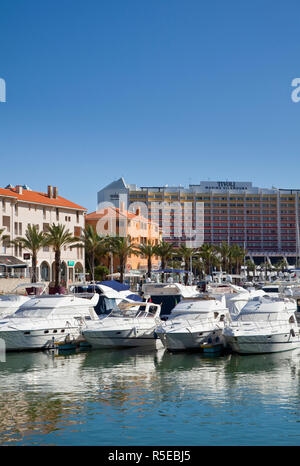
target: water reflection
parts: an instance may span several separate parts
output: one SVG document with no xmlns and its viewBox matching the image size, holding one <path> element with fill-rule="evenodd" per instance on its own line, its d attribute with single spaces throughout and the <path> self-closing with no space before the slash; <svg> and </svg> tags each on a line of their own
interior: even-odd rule
<svg viewBox="0 0 300 466">
<path fill-rule="evenodd" d="M 0 444 L 103 444 L 138 444 L 137 437 L 142 444 L 158 444 L 158 435 L 163 444 L 189 444 L 184 442 L 185 435 L 197 444 L 198 438 L 196 434 L 200 422 L 216 433 L 216 421 L 221 414 L 224 418 L 224 424 L 235 415 L 239 423 L 247 421 L 248 409 L 253 411 L 265 403 L 283 406 L 289 403 L 293 409 L 299 405 L 299 370 L 300 356 L 298 351 L 269 355 L 241 356 L 232 354 L 214 357 L 187 353 L 171 354 L 163 350 L 155 352 L 130 349 L 121 351 L 96 350 L 72 354 L 58 354 L 44 352 L 30 353 L 8 353 L 5 363 L 0 364 Z"/>
</svg>

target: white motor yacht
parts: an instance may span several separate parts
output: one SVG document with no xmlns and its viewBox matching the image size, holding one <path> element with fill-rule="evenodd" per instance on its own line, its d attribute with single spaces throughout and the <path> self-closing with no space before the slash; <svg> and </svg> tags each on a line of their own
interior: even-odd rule
<svg viewBox="0 0 300 466">
<path fill-rule="evenodd" d="M 163 344 L 169 351 L 192 350 L 201 350 L 201 345 L 208 342 L 214 344 L 222 344 L 222 333 L 225 323 L 229 323 L 230 315 L 226 305 L 224 296 L 219 299 L 206 295 L 197 298 L 183 299 L 172 311 L 167 321 L 160 324 L 157 329 L 157 333 Z"/>
<path fill-rule="evenodd" d="M 300 336 L 295 314 L 296 310 L 296 305 L 295 301 L 289 298 L 278 298 L 265 295 L 264 296 L 256 297 L 251 300 L 245 305 L 240 313 L 229 325 L 224 328 L 223 333 L 226 343 L 230 346 L 232 350 L 238 353 L 248 354 L 255 353 L 268 353 L 291 350 L 300 346 Z"/>
<path fill-rule="evenodd" d="M 119 309 L 113 311 L 106 317 L 100 320 L 92 322 L 86 322 L 82 332 L 85 339 L 93 348 L 112 348 L 139 347 L 158 348 L 162 346 L 155 332 L 157 324 L 160 322 L 159 316 L 160 312 L 160 306 L 149 302 L 143 302 L 141 303 L 123 303 L 119 304 Z"/>
<path fill-rule="evenodd" d="M 20 284 L 9 294 L 0 295 L 0 319 L 7 316 L 15 313 L 20 307 L 22 305 L 26 302 L 31 299 L 33 295 L 38 294 L 43 294 L 46 289 L 45 283 L 25 283 Z M 18 294 L 18 291 L 22 288 L 26 289 L 27 294 Z"/>
<path fill-rule="evenodd" d="M 84 298 L 80 298 L 70 295 L 61 295 L 41 296 L 29 299 L 11 316 L 5 318 L 0 321 L 0 338 L 5 344 L 6 351 L 17 350 L 21 350 L 40 349 L 49 347 L 59 342 L 70 341 L 75 340 L 81 336 L 81 327 L 86 320 L 100 320 L 93 309 L 99 298 L 96 293 L 90 299 Z"/>
</svg>

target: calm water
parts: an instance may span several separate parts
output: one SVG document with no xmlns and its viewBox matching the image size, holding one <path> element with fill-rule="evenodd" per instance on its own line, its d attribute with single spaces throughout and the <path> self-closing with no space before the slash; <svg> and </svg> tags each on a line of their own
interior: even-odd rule
<svg viewBox="0 0 300 466">
<path fill-rule="evenodd" d="M 274 355 L 243 356 L 231 355 L 208 357 L 201 354 L 171 354 L 162 350 L 154 353 L 132 350 L 96 350 L 72 354 L 58 355 L 44 352 L 7 354 L 5 362 L 0 363 L 0 445 L 163 445 L 218 445 L 222 446 L 255 445 L 300 445 L 300 354 L 298 350 Z"/>
</svg>

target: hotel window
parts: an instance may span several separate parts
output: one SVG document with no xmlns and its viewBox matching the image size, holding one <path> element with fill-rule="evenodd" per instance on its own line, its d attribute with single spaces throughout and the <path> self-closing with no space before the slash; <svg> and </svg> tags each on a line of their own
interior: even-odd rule
<svg viewBox="0 0 300 466">
<path fill-rule="evenodd" d="M 14 210 L 16 217 L 18 214 L 18 206 L 16 203 L 14 206 Z"/>
<path fill-rule="evenodd" d="M 60 209 L 56 208 L 56 220 L 59 221 L 59 210 Z"/>
<path fill-rule="evenodd" d="M 79 223 L 79 211 L 76 211 L 76 222 Z"/>
<path fill-rule="evenodd" d="M 2 200 L 2 207 L 4 213 L 6 210 L 6 204 L 5 200 Z"/>
<path fill-rule="evenodd" d="M 23 223 L 19 222 L 19 235 L 22 235 L 22 224 Z"/>
<path fill-rule="evenodd" d="M 43 208 L 43 219 L 46 219 L 46 208 Z"/>
</svg>

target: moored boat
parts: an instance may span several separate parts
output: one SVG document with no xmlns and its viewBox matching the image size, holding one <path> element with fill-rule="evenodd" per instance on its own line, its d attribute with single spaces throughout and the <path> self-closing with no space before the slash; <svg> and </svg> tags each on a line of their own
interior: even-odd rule
<svg viewBox="0 0 300 466">
<path fill-rule="evenodd" d="M 229 325 L 224 328 L 223 333 L 226 342 L 234 352 L 245 354 L 270 353 L 291 350 L 300 347 L 300 335 L 295 313 L 296 311 L 296 304 L 294 300 L 289 298 L 277 298 L 266 295 L 254 298 L 245 305 L 240 313 Z"/>
</svg>

